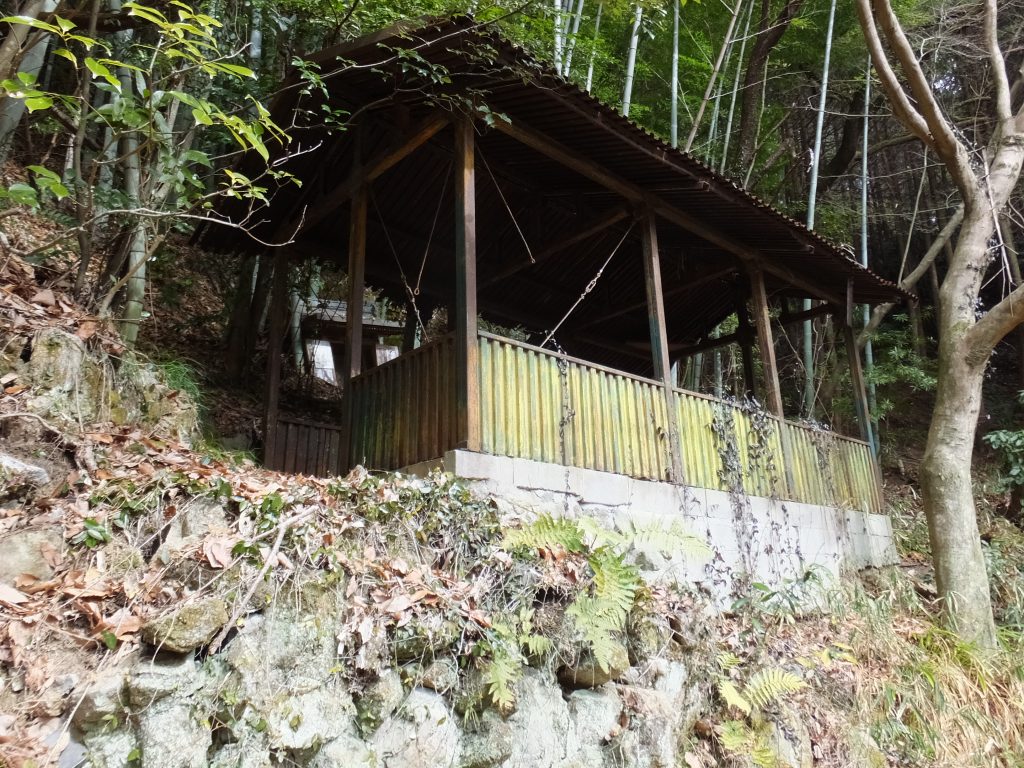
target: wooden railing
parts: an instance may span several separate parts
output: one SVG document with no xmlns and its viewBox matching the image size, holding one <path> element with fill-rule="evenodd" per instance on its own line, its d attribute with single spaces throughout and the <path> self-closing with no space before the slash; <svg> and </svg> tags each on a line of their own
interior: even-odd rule
<svg viewBox="0 0 1024 768">
<path fill-rule="evenodd" d="M 274 430 L 269 433 L 274 437 L 265 447 L 264 464 L 270 469 L 291 473 L 321 476 L 337 475 L 343 472 L 342 441 L 343 432 L 339 425 L 316 422 L 279 416 Z"/>
<path fill-rule="evenodd" d="M 666 389 L 660 383 L 482 332 L 480 336 L 480 355 L 482 447 L 483 452 L 619 473 L 650 480 L 668 480 L 672 471 L 672 431 L 678 432 L 682 480 L 686 485 L 876 512 L 883 508 L 876 467 L 867 443 L 777 419 L 761 411 L 679 389 Z"/>
<path fill-rule="evenodd" d="M 373 469 L 397 469 L 420 462 L 439 458 L 456 445 L 454 339 L 450 334 L 359 375 L 352 381 L 349 396 L 351 400 L 350 465 L 360 464 Z"/>
</svg>

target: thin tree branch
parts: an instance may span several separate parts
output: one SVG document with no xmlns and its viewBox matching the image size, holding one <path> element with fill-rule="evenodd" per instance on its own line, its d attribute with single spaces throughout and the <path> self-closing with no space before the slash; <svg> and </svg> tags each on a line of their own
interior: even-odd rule
<svg viewBox="0 0 1024 768">
<path fill-rule="evenodd" d="M 976 366 L 985 364 L 997 344 L 1013 330 L 1024 323 L 1024 285 L 1018 287 L 991 309 L 973 326 L 966 332 L 964 340 L 967 350 L 966 360 L 970 364 Z"/>
</svg>

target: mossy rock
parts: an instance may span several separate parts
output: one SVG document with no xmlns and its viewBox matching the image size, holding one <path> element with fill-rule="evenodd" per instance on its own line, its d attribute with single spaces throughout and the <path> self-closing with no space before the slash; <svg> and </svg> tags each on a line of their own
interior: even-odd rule
<svg viewBox="0 0 1024 768">
<path fill-rule="evenodd" d="M 151 645 L 177 653 L 185 653 L 208 644 L 229 619 L 226 602 L 220 598 L 210 597 L 188 603 L 167 614 L 153 619 L 143 626 L 140 633 L 143 640 Z"/>
</svg>

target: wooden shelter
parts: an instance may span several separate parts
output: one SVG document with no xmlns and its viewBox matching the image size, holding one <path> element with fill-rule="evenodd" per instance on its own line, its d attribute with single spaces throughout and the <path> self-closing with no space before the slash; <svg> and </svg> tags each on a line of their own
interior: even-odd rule
<svg viewBox="0 0 1024 768">
<path fill-rule="evenodd" d="M 438 458 L 457 448 L 710 488 L 722 487 L 724 472 L 712 431 L 725 422 L 742 444 L 761 439 L 785 470 L 773 479 L 752 471 L 743 476 L 752 494 L 879 510 L 878 471 L 866 441 L 830 436 L 785 420 L 773 339 L 772 309 L 779 306 L 785 323 L 831 312 L 844 330 L 863 438 L 870 426 L 851 322 L 853 305 L 901 300 L 899 288 L 861 267 L 844 252 L 681 151 L 677 151 L 542 65 L 488 27 L 463 17 L 387 29 L 314 55 L 325 89 L 303 89 L 299 78 L 292 79 L 271 111 L 282 126 L 303 121 L 278 168 L 301 178 L 302 187 L 285 184 L 274 193 L 261 239 L 294 238 L 294 245 L 279 252 L 347 264 L 350 306 L 358 306 L 368 282 L 424 319 L 435 306 L 447 309 L 451 333 L 366 371 L 358 354 L 349 354 L 340 374 L 348 380 L 344 423 L 283 430 L 276 421 L 280 355 L 270 355 L 267 427 L 268 454 L 289 455 L 289 467 L 318 472 L 343 471 L 356 464 L 390 470 Z M 728 341 L 740 344 L 747 387 L 764 404 L 768 415 L 676 387 L 670 372 L 675 361 Z M 277 270 L 271 350 L 281 345 L 285 270 Z M 480 330 L 479 319 L 529 329 L 533 345 Z M 346 350 L 360 350 L 363 329 L 359 321 L 346 324 Z M 735 312 L 739 322 L 735 334 L 712 339 L 713 330 Z M 347 131 L 332 130 L 321 115 L 349 114 Z M 790 301 L 813 299 L 812 311 L 789 314 Z M 206 241 L 227 245 L 225 231 L 210 231 Z"/>
</svg>

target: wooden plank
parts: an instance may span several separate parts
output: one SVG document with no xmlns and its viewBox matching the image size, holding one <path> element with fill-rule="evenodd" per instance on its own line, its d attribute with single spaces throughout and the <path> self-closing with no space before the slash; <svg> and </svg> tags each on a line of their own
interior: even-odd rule
<svg viewBox="0 0 1024 768">
<path fill-rule="evenodd" d="M 281 350 L 284 338 L 288 297 L 288 263 L 285 251 L 278 251 L 275 255 L 269 326 L 267 371 L 265 397 L 266 408 L 264 420 L 264 462 L 268 456 L 276 456 L 279 442 L 279 405 L 281 370 Z M 284 469 L 279 465 L 274 469 Z"/>
<path fill-rule="evenodd" d="M 657 223 L 653 216 L 647 211 L 640 222 L 645 281 L 654 376 L 662 385 L 662 393 L 666 411 L 670 410 L 668 399 L 671 393 L 671 364 L 669 356 L 660 260 L 657 235 Z M 684 483 L 682 453 L 677 422 L 671 418 L 668 423 L 671 480 L 678 483 Z"/>
<path fill-rule="evenodd" d="M 861 364 L 859 349 L 856 342 L 856 335 L 852 325 L 845 324 L 843 328 L 843 335 L 846 346 L 855 406 L 860 433 L 863 440 L 868 443 L 871 449 L 872 458 L 875 458 L 874 443 L 871 418 L 870 414 L 863 370 Z"/>
<path fill-rule="evenodd" d="M 764 280 L 764 273 L 760 270 L 755 268 L 750 270 L 752 312 L 764 373 L 764 399 L 769 412 L 783 420 L 784 414 L 773 337 L 770 321 L 769 309 Z"/>
<path fill-rule="evenodd" d="M 477 319 L 476 222 L 475 175 L 475 131 L 472 119 L 466 115 L 454 124 L 455 144 L 455 227 L 456 295 L 454 323 L 456 332 L 455 352 L 457 435 L 456 445 L 477 452 L 481 445 L 479 381 L 479 353 Z"/>
<path fill-rule="evenodd" d="M 362 347 L 362 326 L 365 285 L 366 223 L 367 218 L 368 188 L 362 185 L 351 200 L 350 222 L 348 246 L 348 271 L 349 285 L 345 348 L 341 376 L 344 383 L 343 426 L 346 436 L 350 434 L 356 421 L 353 414 L 353 399 L 350 395 L 353 379 L 361 373 Z M 353 460 L 347 450 L 342 462 L 346 471 L 352 466 Z M 355 445 L 351 438 L 345 441 L 345 445 Z M 369 418 L 364 414 L 360 414 L 359 419 Z"/>
<path fill-rule="evenodd" d="M 641 187 L 618 176 L 598 164 L 545 135 L 528 127 L 518 120 L 512 123 L 496 120 L 493 128 L 534 149 L 570 169 L 615 192 L 635 204 L 645 207 L 670 222 L 739 257 L 746 263 L 754 263 L 762 269 L 817 298 L 839 305 L 843 303 L 842 299 L 796 274 L 786 267 L 765 257 L 754 249 L 703 223 L 696 217 L 672 205 Z"/>
<path fill-rule="evenodd" d="M 353 170 L 352 174 L 340 185 L 321 197 L 314 206 L 300 215 L 299 220 L 290 219 L 286 228 L 278 233 L 284 234 L 300 227 L 304 231 L 325 220 L 347 201 L 354 198 L 358 193 L 359 188 L 367 185 L 418 149 L 446 126 L 450 120 L 443 112 L 436 112 L 424 120 L 421 124 L 404 136 L 393 146 L 389 147 L 370 159 L 362 166 Z"/>
</svg>

